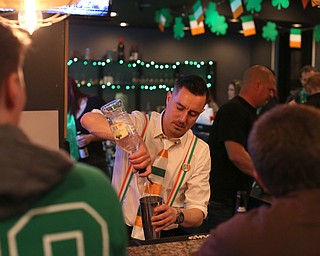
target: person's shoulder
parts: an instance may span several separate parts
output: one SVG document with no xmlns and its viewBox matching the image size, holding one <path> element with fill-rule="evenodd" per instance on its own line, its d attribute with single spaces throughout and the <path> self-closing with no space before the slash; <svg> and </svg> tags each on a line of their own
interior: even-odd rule
<svg viewBox="0 0 320 256">
<path fill-rule="evenodd" d="M 219 111 L 221 116 L 221 112 L 223 115 L 228 115 L 233 113 L 242 112 L 245 105 L 241 100 L 242 99 L 238 96 L 228 101 L 220 107 L 217 113 L 219 113 Z"/>
<path fill-rule="evenodd" d="M 202 139 L 195 135 L 197 138 L 197 143 L 200 147 L 201 148 L 206 151 L 209 151 L 209 146 L 207 142 L 206 142 Z"/>
<path fill-rule="evenodd" d="M 83 163 L 77 162 L 72 167 L 69 172 L 68 177 L 66 177 L 66 181 L 70 181 L 71 182 L 75 181 L 80 181 L 87 186 L 91 187 L 92 186 L 97 188 L 100 187 L 110 187 L 112 186 L 110 180 L 101 170 L 96 167 L 89 165 Z"/>
<path fill-rule="evenodd" d="M 87 193 L 95 193 L 100 190 L 103 191 L 108 191 L 113 190 L 111 183 L 110 178 L 108 177 L 98 168 L 84 163 L 76 162 L 72 167 L 61 183 L 61 187 L 65 187 L 65 189 L 72 188 L 80 189 L 80 191 Z"/>
</svg>

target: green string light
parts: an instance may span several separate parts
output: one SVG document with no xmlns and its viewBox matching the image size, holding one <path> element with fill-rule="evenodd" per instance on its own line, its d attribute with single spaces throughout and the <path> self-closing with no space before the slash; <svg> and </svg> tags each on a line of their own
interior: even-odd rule
<svg viewBox="0 0 320 256">
<path fill-rule="evenodd" d="M 136 68 L 138 65 L 146 67 L 147 69 L 151 68 L 163 70 L 166 69 L 170 69 L 174 70 L 178 68 L 181 64 L 181 62 L 177 61 L 173 64 L 167 63 L 156 63 L 155 61 L 145 62 L 141 61 L 140 59 L 134 62 L 127 63 L 127 68 Z M 173 90 L 173 87 L 170 87 L 164 84 L 162 85 L 164 78 L 160 80 L 160 84 L 156 85 L 151 82 L 149 85 L 143 84 L 139 85 L 141 90 L 149 90 L 151 91 L 159 89 L 168 91 Z M 115 62 L 109 59 L 101 61 L 93 61 L 83 60 L 83 65 L 86 66 L 90 64 L 94 67 L 101 66 L 106 66 Z M 193 66 L 198 69 L 200 69 L 207 63 L 204 61 L 199 61 L 185 60 L 182 64 L 189 66 Z M 120 90 L 121 88 L 121 84 L 116 85 L 109 82 L 103 85 L 100 81 L 100 85 L 102 89 L 106 89 L 108 87 L 115 91 L 115 89 Z M 212 87 L 212 82 L 210 81 L 213 77 L 213 69 L 210 69 L 206 76 L 207 80 L 207 86 L 208 88 Z M 80 81 L 82 82 L 77 84 L 78 87 L 85 86 L 90 87 L 96 84 L 99 85 L 99 83 L 93 82 L 91 80 L 87 83 L 84 81 Z M 69 67 L 78 62 L 78 58 L 68 59 L 67 66 Z M 127 90 L 135 90 L 137 86 L 133 85 L 126 85 L 124 88 Z M 207 62 L 209 66 L 214 66 L 214 61 L 211 60 Z M 126 63 L 123 60 L 119 60 L 118 64 L 122 65 L 122 64 Z"/>
</svg>

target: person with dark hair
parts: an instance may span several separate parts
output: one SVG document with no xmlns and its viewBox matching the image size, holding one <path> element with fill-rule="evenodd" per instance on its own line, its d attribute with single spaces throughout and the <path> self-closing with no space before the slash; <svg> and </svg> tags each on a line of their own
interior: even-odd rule
<svg viewBox="0 0 320 256">
<path fill-rule="evenodd" d="M 0 177 L 0 229 L 0 255 L 41 255 L 45 252 L 61 255 L 126 255 L 127 239 L 121 209 L 114 190 L 109 180 L 96 168 L 72 161 L 67 152 L 52 150 L 33 143 L 19 127 L 20 116 L 26 102 L 26 93 L 23 70 L 25 51 L 30 41 L 29 37 L 18 30 L 7 28 L 0 23 L 0 58 L 1 62 L 0 71 Z M 82 246 L 75 246 L 76 242 Z"/>
<path fill-rule="evenodd" d="M 155 216 L 153 216 L 153 225 L 156 231 L 161 231 L 161 236 L 185 234 L 178 226 L 187 227 L 197 227 L 201 225 L 207 214 L 207 206 L 210 193 L 209 183 L 210 161 L 209 147 L 204 141 L 196 138 L 191 129 L 200 114 L 204 109 L 209 93 L 206 83 L 200 76 L 190 75 L 178 79 L 175 84 L 173 92 L 168 91 L 166 99 L 166 108 L 162 113 L 152 112 L 149 118 L 143 113 L 135 110 L 129 115 L 140 137 L 145 129 L 145 133 L 138 151 L 129 155 L 117 146 L 114 169 L 113 184 L 123 204 L 125 219 L 130 234 L 133 226 L 140 223 L 136 219 L 139 201 L 145 190 L 145 182 L 153 191 L 153 187 L 159 193 L 165 203 L 155 208 Z M 93 134 L 107 140 L 114 140 L 109 124 L 100 113 L 87 113 L 81 120 L 82 125 Z M 165 149 L 167 153 L 163 157 L 167 159 L 166 166 L 154 166 L 159 152 Z M 134 231 L 139 229 L 135 228 L 132 233 L 132 238 L 144 239 L 144 235 Z M 130 183 L 125 183 L 126 174 L 135 173 Z M 137 171 L 146 167 L 146 172 L 138 175 Z M 150 175 L 149 179 L 156 184 L 151 184 L 145 177 Z M 131 162 L 133 169 L 129 166 Z"/>
<path fill-rule="evenodd" d="M 105 104 L 104 100 L 97 96 L 90 96 L 84 93 L 79 89 L 75 80 L 71 76 L 68 79 L 68 126 L 67 124 L 68 132 L 67 140 L 69 143 L 69 151 L 72 158 L 78 161 L 86 163 L 97 167 L 103 171 L 107 176 L 111 178 L 111 174 L 108 169 L 106 158 L 106 154 L 103 148 L 103 145 L 101 140 L 95 136 L 91 135 L 87 130 L 83 128 L 80 122 L 81 117 L 86 113 L 91 111 L 93 109 L 99 108 Z M 83 155 L 79 154 L 79 148 L 86 148 L 86 152 L 83 152 Z"/>
<path fill-rule="evenodd" d="M 243 214 L 239 214 L 211 231 L 211 235 L 195 254 L 200 256 L 229 255 L 245 256 L 254 254 L 261 255 L 288 255 L 293 256 L 308 255 L 319 255 L 320 217 L 319 213 L 320 209 L 319 199 L 320 195 L 320 172 L 319 168 L 320 162 L 320 112 L 315 108 L 301 104 L 296 106 L 280 105 L 263 114 L 254 125 L 248 140 L 248 148 L 255 167 L 254 176 L 261 186 L 273 196 L 271 206 L 262 206 Z"/>
<path fill-rule="evenodd" d="M 306 103 L 305 104 L 310 106 L 314 106 L 315 107 L 320 108 L 320 73 L 316 72 L 318 73 L 316 73 L 307 79 L 306 84 L 306 89 L 308 94 Z"/>
<path fill-rule="evenodd" d="M 291 91 L 286 101 L 286 103 L 291 104 L 302 104 L 306 102 L 307 100 L 306 82 L 308 79 L 310 77 L 315 73 L 317 72 L 316 68 L 310 65 L 306 65 L 302 67 L 299 72 L 299 75 L 301 86 L 295 90 Z"/>
<path fill-rule="evenodd" d="M 241 87 L 241 81 L 239 80 L 234 80 L 230 82 L 227 89 L 228 100 L 230 100 L 238 95 L 240 91 Z"/>
<path fill-rule="evenodd" d="M 251 158 L 247 151 L 247 139 L 251 128 L 257 117 L 257 108 L 266 104 L 274 95 L 276 91 L 274 73 L 265 66 L 255 65 L 246 70 L 244 74 L 242 87 L 239 95 L 223 105 L 218 111 L 211 129 L 208 144 L 210 145 L 211 161 L 210 186 L 211 190 L 211 195 L 209 207 L 208 221 L 209 229 L 213 228 L 232 217 L 235 212 L 235 207 L 237 191 L 244 190 L 249 195 L 253 181 L 253 173 L 254 169 Z"/>
</svg>

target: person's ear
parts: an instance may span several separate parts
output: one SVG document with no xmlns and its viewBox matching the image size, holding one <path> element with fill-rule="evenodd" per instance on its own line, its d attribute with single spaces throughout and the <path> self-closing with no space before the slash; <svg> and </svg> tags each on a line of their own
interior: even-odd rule
<svg viewBox="0 0 320 256">
<path fill-rule="evenodd" d="M 172 97 L 172 94 L 169 90 L 167 93 L 166 103 L 167 105 Z"/>
<path fill-rule="evenodd" d="M 4 81 L 4 85 L 3 83 L 4 88 L 5 102 L 6 107 L 9 109 L 15 108 L 16 102 L 19 98 L 18 96 L 20 84 L 19 76 L 17 72 L 12 72 L 12 73 L 8 75 L 8 76 Z"/>
</svg>

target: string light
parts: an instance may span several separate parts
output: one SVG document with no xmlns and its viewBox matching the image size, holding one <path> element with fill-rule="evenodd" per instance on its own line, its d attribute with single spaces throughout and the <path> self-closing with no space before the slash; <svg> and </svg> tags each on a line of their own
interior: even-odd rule
<svg viewBox="0 0 320 256">
<path fill-rule="evenodd" d="M 72 58 L 74 59 L 69 59 L 67 64 L 69 68 L 76 63 L 95 68 L 104 67 L 117 64 L 126 67 L 130 69 L 138 69 L 139 67 L 143 67 L 147 69 L 153 69 L 158 71 L 156 72 L 162 72 L 166 70 L 170 70 L 175 71 L 179 66 L 183 65 L 196 68 L 197 69 L 205 69 L 206 75 L 204 76 L 207 81 L 207 87 L 211 89 L 213 78 L 214 70 L 212 67 L 215 63 L 214 61 L 210 60 L 206 62 L 202 60 L 200 61 L 186 60 L 182 62 L 182 64 L 178 61 L 173 64 L 171 63 L 158 63 L 154 61 L 146 62 L 139 60 L 132 62 L 125 62 L 122 60 L 118 61 L 113 61 L 110 59 L 96 61 L 94 60 L 91 61 L 87 60 L 80 60 L 76 57 Z M 84 81 L 78 82 L 78 87 L 83 86 L 90 87 L 94 85 L 99 85 L 101 89 L 105 90 L 106 89 L 119 90 L 124 89 L 128 91 L 131 90 L 136 90 L 137 87 L 134 84 L 141 83 L 138 89 L 143 90 L 155 91 L 156 90 L 173 91 L 173 86 L 174 82 L 172 76 L 171 81 L 172 82 L 164 81 L 169 78 L 160 78 L 158 82 L 154 81 L 156 80 L 151 77 L 147 83 L 137 80 L 135 83 L 131 85 L 126 82 L 122 83 L 123 86 L 109 81 L 104 83 L 103 79 L 94 81 L 91 79 L 89 83 Z"/>
</svg>

